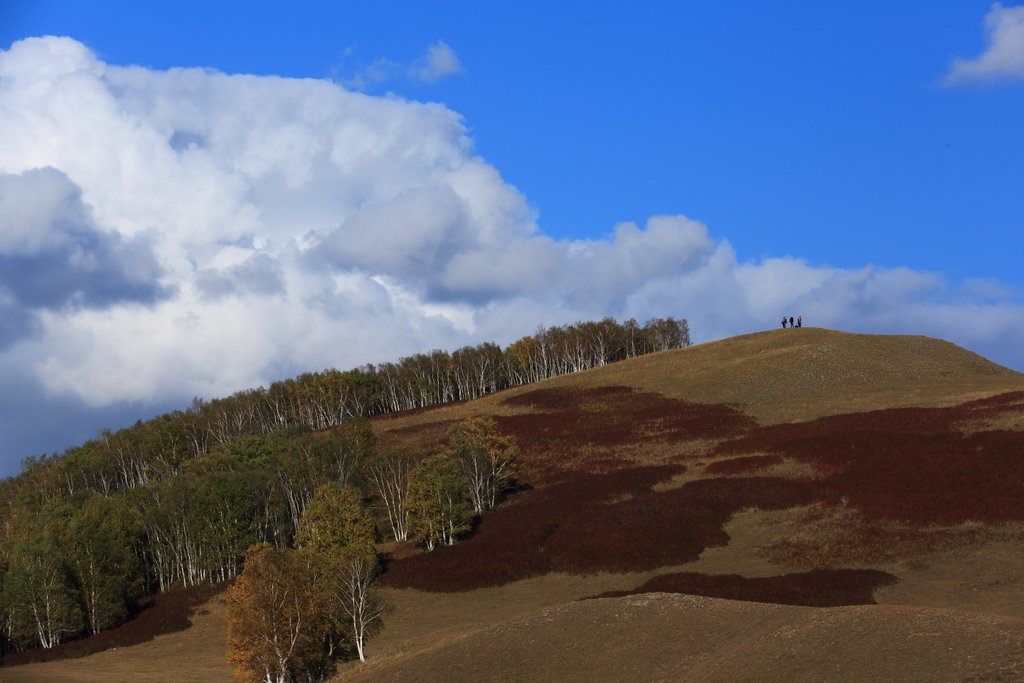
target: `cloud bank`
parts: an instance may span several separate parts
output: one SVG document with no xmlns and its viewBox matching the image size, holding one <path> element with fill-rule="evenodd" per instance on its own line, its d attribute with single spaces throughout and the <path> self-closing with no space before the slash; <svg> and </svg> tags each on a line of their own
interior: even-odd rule
<svg viewBox="0 0 1024 683">
<path fill-rule="evenodd" d="M 443 106 L 352 92 L 332 82 L 225 74 L 201 69 L 156 70 L 109 65 L 73 39 L 48 37 L 19 41 L 0 57 L 0 381 L 18 386 L 25 399 L 10 406 L 6 425 L 45 425 L 50 439 L 60 437 L 46 404 L 79 415 L 125 415 L 129 406 L 154 410 L 186 405 L 192 396 L 213 397 L 309 370 L 390 360 L 416 352 L 490 340 L 506 343 L 539 327 L 604 316 L 645 318 L 670 315 L 689 318 L 696 342 L 774 326 L 779 315 L 802 313 L 808 324 L 866 331 L 921 333 L 950 339 L 1015 367 L 1024 369 L 1024 307 L 998 283 L 979 281 L 955 285 L 937 274 L 882 268 L 835 269 L 787 257 L 741 263 L 730 244 L 697 221 L 678 214 L 620 223 L 602 237 L 559 241 L 545 235 L 524 196 L 476 153 L 461 116 Z M 4 439 L 7 473 L 14 458 L 56 447 L 43 440 L 29 444 L 22 432 Z"/>
<path fill-rule="evenodd" d="M 950 73 L 946 76 L 946 83 L 952 85 L 1008 79 L 1024 78 L 1024 5 L 1015 7 L 1004 7 L 999 3 L 994 3 L 984 22 L 987 36 L 987 46 L 983 54 L 973 60 L 957 59 L 953 62 Z"/>
</svg>

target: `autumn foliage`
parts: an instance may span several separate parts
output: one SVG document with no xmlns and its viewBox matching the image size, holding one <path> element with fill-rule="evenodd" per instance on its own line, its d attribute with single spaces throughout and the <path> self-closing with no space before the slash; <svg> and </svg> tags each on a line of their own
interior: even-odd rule
<svg viewBox="0 0 1024 683">
<path fill-rule="evenodd" d="M 254 547 L 246 554 L 245 569 L 228 590 L 228 660 L 236 666 L 235 676 L 244 683 L 283 683 L 306 671 L 323 669 L 325 665 L 322 643 L 322 623 L 324 619 L 320 602 L 314 590 L 315 582 L 311 567 L 304 556 L 289 550 L 260 545 Z"/>
</svg>

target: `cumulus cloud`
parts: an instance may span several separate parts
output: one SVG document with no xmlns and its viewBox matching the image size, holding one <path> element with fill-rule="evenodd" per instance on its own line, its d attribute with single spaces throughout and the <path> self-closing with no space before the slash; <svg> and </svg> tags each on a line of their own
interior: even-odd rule
<svg viewBox="0 0 1024 683">
<path fill-rule="evenodd" d="M 82 202 L 80 190 L 65 174 L 52 168 L 41 168 L 14 174 L 0 172 L 0 303 L 4 321 L 0 326 L 0 348 L 35 331 L 38 311 L 59 310 L 67 313 L 84 309 L 105 309 L 118 304 L 152 304 L 168 293 L 160 281 L 161 274 L 148 240 L 141 236 L 128 239 L 102 231 L 94 222 L 87 206 Z"/>
<path fill-rule="evenodd" d="M 78 415 L 121 415 L 186 405 L 193 396 L 213 397 L 310 370 L 384 361 L 421 351 L 493 340 L 504 344 L 538 327 L 600 317 L 687 316 L 698 341 L 770 327 L 781 313 L 802 313 L 809 324 L 867 331 L 924 333 L 951 339 L 1016 367 L 1024 367 L 1024 309 L 1013 295 L 993 297 L 999 283 L 948 283 L 940 275 L 901 269 L 836 269 L 787 258 L 742 263 L 729 243 L 695 220 L 677 214 L 617 225 L 604 237 L 559 241 L 544 234 L 523 195 L 476 153 L 460 116 L 442 105 L 355 93 L 333 82 L 226 74 L 202 69 L 155 70 L 106 64 L 74 39 L 49 37 L 19 41 L 0 56 L 0 381 L 26 388 L 21 425 L 31 423 L 40 405 L 62 405 Z M 0 433 L 11 458 L 38 451 Z"/>
<path fill-rule="evenodd" d="M 973 59 L 955 59 L 946 78 L 946 83 L 951 85 L 1011 78 L 1024 78 L 1024 6 L 1004 7 L 999 3 L 994 3 L 984 21 L 987 45 L 985 51 L 979 56 Z"/>
</svg>

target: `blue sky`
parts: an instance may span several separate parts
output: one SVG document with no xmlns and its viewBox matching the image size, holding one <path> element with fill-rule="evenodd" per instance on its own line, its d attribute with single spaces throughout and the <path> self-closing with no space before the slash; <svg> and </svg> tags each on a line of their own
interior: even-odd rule
<svg viewBox="0 0 1024 683">
<path fill-rule="evenodd" d="M 26 400 L 4 408 L 0 475 L 29 453 L 60 449 L 107 426 L 313 368 L 374 362 L 433 348 L 494 339 L 504 343 L 537 327 L 597 316 L 686 316 L 699 341 L 769 327 L 782 312 L 804 312 L 812 323 L 866 332 L 920 333 L 946 338 L 1024 371 L 1024 277 L 1019 266 L 1024 204 L 1024 5 L 973 1 L 806 3 L 588 3 L 584 10 L 565 3 L 199 3 L 0 1 L 0 153 L 0 186 L 20 202 L 4 210 L 27 219 L 0 235 L 0 258 L 10 277 L 0 277 L 0 379 L 25 387 Z M 37 435 L 57 405 L 70 427 Z M 15 273 L 54 273 L 41 292 Z M 224 321 L 259 329 L 237 338 Z M 276 316 L 272 329 L 261 329 L 259 316 Z M 46 34 L 72 40 L 25 41 Z"/>
</svg>

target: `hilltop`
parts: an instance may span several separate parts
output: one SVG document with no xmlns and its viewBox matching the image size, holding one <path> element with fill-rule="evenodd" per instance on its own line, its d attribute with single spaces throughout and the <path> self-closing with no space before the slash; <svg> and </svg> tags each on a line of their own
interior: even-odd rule
<svg viewBox="0 0 1024 683">
<path fill-rule="evenodd" d="M 1024 376 L 949 342 L 924 336 L 861 334 L 809 327 L 748 334 L 653 354 L 575 374 L 546 380 L 545 387 L 588 387 L 623 386 L 669 398 L 709 404 L 733 404 L 764 424 L 808 420 L 829 415 L 886 408 L 946 406 L 1024 387 Z M 460 408 L 472 413 L 500 412 L 504 397 L 532 392 L 536 385 L 515 388 Z M 396 415 L 399 425 L 419 422 L 422 416 Z M 450 408 L 457 415 L 460 407 Z"/>
<path fill-rule="evenodd" d="M 388 546 L 384 592 L 393 606 L 382 633 L 369 644 L 369 662 L 343 670 L 343 680 L 561 680 L 576 675 L 594 680 L 820 680 L 825 673 L 834 680 L 1013 680 L 1023 677 L 1024 612 L 1019 564 L 1024 538 L 1024 376 L 943 341 L 914 336 L 861 335 L 804 327 L 760 333 L 649 355 L 453 404 L 381 417 L 372 423 L 382 446 L 431 449 L 442 443 L 448 426 L 470 415 L 490 415 L 522 448 L 518 489 L 459 544 L 428 554 L 408 544 Z M 60 680 L 59 663 L 10 668 L 11 681 L 31 672 Z M 161 637 L 168 647 L 186 648 L 190 631 Z M 76 662 L 74 666 L 102 666 L 103 653 Z"/>
</svg>

